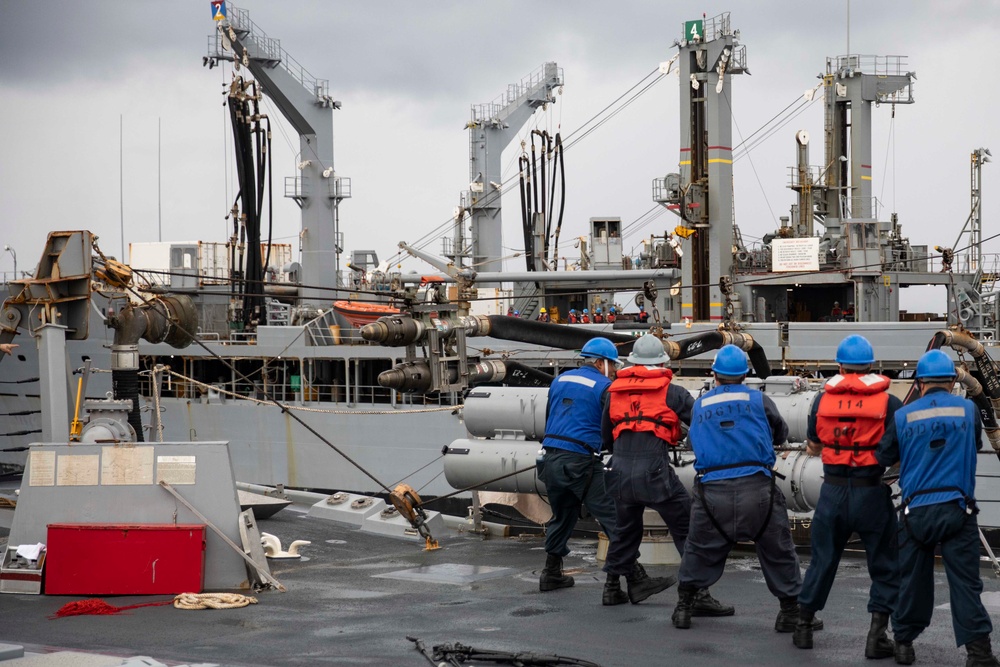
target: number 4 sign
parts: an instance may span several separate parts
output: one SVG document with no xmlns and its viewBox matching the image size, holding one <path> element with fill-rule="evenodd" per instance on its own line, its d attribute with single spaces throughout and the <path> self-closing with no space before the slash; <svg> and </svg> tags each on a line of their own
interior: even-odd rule
<svg viewBox="0 0 1000 667">
<path fill-rule="evenodd" d="M 704 22 L 701 20 L 685 21 L 685 39 L 695 41 L 699 41 L 703 39 L 704 33 Z"/>
</svg>

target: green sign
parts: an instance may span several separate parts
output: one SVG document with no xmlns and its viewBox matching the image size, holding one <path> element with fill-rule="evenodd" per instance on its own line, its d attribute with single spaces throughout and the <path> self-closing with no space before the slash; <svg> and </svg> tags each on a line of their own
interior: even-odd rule
<svg viewBox="0 0 1000 667">
<path fill-rule="evenodd" d="M 704 40 L 704 20 L 685 21 L 685 40 Z"/>
</svg>

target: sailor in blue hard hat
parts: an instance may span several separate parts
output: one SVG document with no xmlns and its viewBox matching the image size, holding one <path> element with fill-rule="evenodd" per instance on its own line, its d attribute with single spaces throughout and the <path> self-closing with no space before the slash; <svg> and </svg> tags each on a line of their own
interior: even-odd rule
<svg viewBox="0 0 1000 667">
<path fill-rule="evenodd" d="M 562 573 L 563 558 L 569 554 L 568 541 L 576 524 L 582 504 L 598 521 L 613 544 L 617 534 L 617 522 L 614 505 L 605 488 L 602 452 L 611 445 L 602 438 L 601 421 L 608 402 L 608 389 L 618 369 L 622 366 L 615 344 L 606 338 L 596 337 L 586 343 L 579 354 L 585 362 L 581 367 L 561 374 L 550 384 L 546 414 L 546 432 L 542 442 L 544 454 L 539 465 L 540 479 L 544 482 L 553 516 L 546 525 L 545 550 L 548 558 L 539 580 L 539 589 L 544 592 L 573 586 L 575 579 Z"/>
<path fill-rule="evenodd" d="M 774 628 L 780 632 L 793 632 L 798 618 L 798 597 L 801 587 L 799 563 L 792 541 L 784 495 L 774 484 L 772 468 L 776 459 L 774 447 L 785 443 L 789 431 L 774 402 L 763 392 L 748 388 L 742 383 L 750 370 L 746 353 L 734 345 L 726 345 L 718 351 L 712 365 L 716 386 L 695 401 L 692 411 L 689 440 L 696 457 L 696 475 L 689 530 L 679 573 L 678 602 L 672 618 L 674 626 L 681 629 L 690 628 L 696 592 L 715 584 L 722 576 L 728 554 L 738 541 L 753 541 L 768 589 L 781 602 Z M 761 503 L 762 497 L 769 497 L 769 502 Z"/>
<path fill-rule="evenodd" d="M 933 594 L 935 550 L 939 548 L 949 585 L 951 616 L 957 646 L 965 646 L 968 654 L 966 666 L 1000 666 L 991 646 L 992 622 L 979 596 L 984 586 L 980 577 L 979 548 L 980 534 L 976 517 L 975 482 L 978 449 L 982 448 L 982 426 L 979 411 L 971 400 L 951 394 L 958 375 L 950 356 L 937 349 L 926 352 L 918 361 L 915 376 L 921 397 L 895 412 L 894 427 L 875 453 L 881 465 L 890 466 L 899 461 L 899 485 L 902 496 L 899 538 L 899 568 L 901 579 L 898 603 L 892 614 L 895 643 L 895 659 L 898 664 L 913 664 L 915 657 L 913 642 L 930 623 L 935 603 Z"/>
<path fill-rule="evenodd" d="M 810 456 L 822 455 L 824 481 L 812 521 L 810 562 L 799 597 L 800 619 L 793 636 L 794 646 L 806 649 L 813 648 L 812 633 L 819 623 L 814 614 L 825 607 L 847 542 L 856 532 L 865 550 L 871 585 L 867 607 L 871 620 L 864 651 L 867 659 L 893 657 L 894 648 L 886 633 L 891 612 L 896 608 L 899 585 L 896 542 L 897 523 L 889 486 L 881 482 L 885 469 L 876 458 L 876 448 L 887 432 L 893 430 L 895 411 L 902 407 L 900 399 L 889 394 L 890 379 L 872 372 L 875 357 L 872 345 L 865 337 L 856 334 L 845 337 L 837 348 L 838 374 L 829 379 L 812 404 L 808 421 L 807 451 Z"/>
<path fill-rule="evenodd" d="M 658 512 L 667 527 L 679 553 L 684 554 L 691 508 L 690 496 L 674 472 L 669 460 L 670 451 L 679 444 L 690 421 L 694 399 L 686 389 L 672 381 L 673 373 L 667 366 L 669 359 L 662 340 L 650 333 L 637 339 L 627 360 L 635 365 L 620 371 L 611 386 L 609 405 L 602 424 L 604 439 L 614 439 L 614 463 L 607 468 L 605 480 L 608 491 L 614 499 L 618 521 L 618 539 L 610 543 L 604 569 L 608 574 L 603 597 L 603 605 L 637 603 L 677 583 L 674 577 L 650 578 L 637 558 L 644 533 L 643 513 L 648 508 Z M 734 614 L 733 607 L 721 604 L 704 589 L 695 596 L 693 616 L 721 616 Z M 627 595 L 620 587 L 620 576 L 625 576 L 628 586 Z"/>
</svg>

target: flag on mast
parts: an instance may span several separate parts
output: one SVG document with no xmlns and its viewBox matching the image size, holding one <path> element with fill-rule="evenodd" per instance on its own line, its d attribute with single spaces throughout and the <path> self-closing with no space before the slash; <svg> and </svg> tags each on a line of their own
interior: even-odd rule
<svg viewBox="0 0 1000 667">
<path fill-rule="evenodd" d="M 212 13 L 214 21 L 221 21 L 227 19 L 227 14 L 225 0 L 211 0 Z"/>
</svg>

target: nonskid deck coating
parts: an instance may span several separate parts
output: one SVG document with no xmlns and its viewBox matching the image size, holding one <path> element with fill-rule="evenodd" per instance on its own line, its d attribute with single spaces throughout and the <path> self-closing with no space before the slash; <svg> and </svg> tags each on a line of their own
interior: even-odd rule
<svg viewBox="0 0 1000 667">
<path fill-rule="evenodd" d="M 212 611 L 182 611 L 167 607 L 140 608 L 120 616 L 82 616 L 49 621 L 48 616 L 74 597 L 0 595 L 0 641 L 128 656 L 145 654 L 165 663 L 215 663 L 227 665 L 428 665 L 405 636 L 419 636 L 428 646 L 456 642 L 493 650 L 528 651 L 589 659 L 606 667 L 680 665 L 874 665 L 861 654 L 869 620 L 866 607 L 869 582 L 863 562 L 844 560 L 827 609 L 820 613 L 827 628 L 816 634 L 814 651 L 795 650 L 789 636 L 772 630 L 778 603 L 768 592 L 754 558 L 741 555 L 733 559 L 712 594 L 737 607 L 736 617 L 694 620 L 692 630 L 678 631 L 669 624 L 677 589 L 671 589 L 638 605 L 600 606 L 602 576 L 597 563 L 595 540 L 574 540 L 566 565 L 577 579 L 576 587 L 540 594 L 536 580 L 545 556 L 540 539 L 489 539 L 452 532 L 442 538 L 443 549 L 426 553 L 416 543 L 373 535 L 305 515 L 292 508 L 260 522 L 261 529 L 280 537 L 284 545 L 294 539 L 312 540 L 302 561 L 272 561 L 272 570 L 289 592 L 261 592 L 258 604 L 243 609 Z M 964 650 L 954 648 L 944 571 L 935 571 L 936 610 L 931 626 L 915 643 L 919 665 L 964 665 Z M 985 602 L 992 614 L 1000 613 L 1000 583 L 984 568 Z M 109 603 L 122 606 L 165 598 L 153 597 L 107 598 Z M 651 575 L 677 569 L 650 567 Z"/>
</svg>

